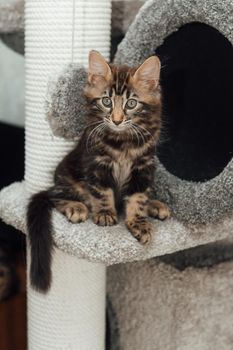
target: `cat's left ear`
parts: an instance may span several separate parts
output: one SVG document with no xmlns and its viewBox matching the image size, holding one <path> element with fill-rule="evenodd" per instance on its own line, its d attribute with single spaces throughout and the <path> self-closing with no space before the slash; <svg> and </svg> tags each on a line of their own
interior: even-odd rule
<svg viewBox="0 0 233 350">
<path fill-rule="evenodd" d="M 151 89 L 155 89 L 158 85 L 159 83 L 161 64 L 159 58 L 156 56 L 152 56 L 147 59 L 144 62 L 136 71 L 133 76 L 133 81 L 135 85 L 139 85 L 141 87 L 147 87 Z"/>
</svg>

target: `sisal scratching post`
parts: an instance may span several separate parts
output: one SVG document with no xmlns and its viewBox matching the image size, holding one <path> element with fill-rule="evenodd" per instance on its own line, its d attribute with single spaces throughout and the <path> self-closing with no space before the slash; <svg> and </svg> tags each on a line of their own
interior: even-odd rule
<svg viewBox="0 0 233 350">
<path fill-rule="evenodd" d="M 26 153 L 26 168 L 25 175 L 27 192 L 33 193 L 48 187 L 52 182 L 52 175 L 57 164 L 72 147 L 72 143 L 59 139 L 54 138 L 45 119 L 44 105 L 48 79 L 55 71 L 73 60 L 86 66 L 89 49 L 98 49 L 108 59 L 109 51 L 111 5 L 109 0 L 99 0 L 71 1 L 63 0 L 27 0 L 25 9 L 26 15 Z M 39 294 L 28 286 L 28 334 L 29 350 L 58 350 L 73 349 L 88 350 L 92 349 L 99 350 L 104 350 L 105 318 L 105 264 L 96 264 L 75 258 L 56 250 L 54 254 L 53 267 L 53 281 L 51 289 L 46 295 Z"/>
</svg>

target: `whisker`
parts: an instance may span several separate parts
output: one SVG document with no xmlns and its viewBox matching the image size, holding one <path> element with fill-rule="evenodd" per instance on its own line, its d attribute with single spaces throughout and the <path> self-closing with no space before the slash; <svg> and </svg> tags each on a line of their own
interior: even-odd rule
<svg viewBox="0 0 233 350">
<path fill-rule="evenodd" d="M 140 125 L 134 124 L 133 122 L 133 125 L 140 129 L 141 129 L 153 138 L 154 138 L 152 134 L 145 128 Z"/>
<path fill-rule="evenodd" d="M 144 136 L 137 126 L 135 124 L 133 125 L 132 125 L 135 130 L 136 130 L 137 134 L 141 137 L 143 144 L 145 144 L 145 140 Z"/>
<path fill-rule="evenodd" d="M 103 124 L 103 122 L 99 123 L 98 124 L 98 125 L 92 129 L 92 130 L 88 136 L 86 143 L 86 148 L 88 152 L 89 149 L 89 140 L 90 142 L 93 138 L 93 137 L 100 126 L 101 127 Z M 91 142 L 91 148 L 92 146 L 93 142 L 92 144 Z"/>
<path fill-rule="evenodd" d="M 97 124 L 98 124 L 102 123 L 102 119 L 101 121 L 98 121 L 93 123 L 87 124 L 87 127 Z"/>
<path fill-rule="evenodd" d="M 104 121 L 109 124 L 111 123 L 110 120 L 105 117 L 104 116 Z"/>
<path fill-rule="evenodd" d="M 133 125 L 131 125 L 131 130 L 133 131 L 137 138 L 138 143 L 138 147 L 140 142 L 138 135 L 137 130 L 136 131 Z"/>
<path fill-rule="evenodd" d="M 106 127 L 106 126 L 104 123 L 103 126 L 102 124 L 100 128 L 96 130 L 96 136 L 99 136 L 101 133 Z"/>
<path fill-rule="evenodd" d="M 133 134 L 131 128 L 129 128 L 129 129 L 131 136 L 131 143 L 133 140 Z"/>
<path fill-rule="evenodd" d="M 157 141 L 155 136 L 153 135 L 146 129 L 140 125 L 137 125 L 135 124 L 133 125 L 140 129 L 144 132 L 146 132 L 146 134 L 150 136 L 154 142 Z"/>
<path fill-rule="evenodd" d="M 124 121 L 123 124 L 123 125 L 127 125 L 132 123 L 131 120 L 126 120 L 128 121 Z"/>
<path fill-rule="evenodd" d="M 101 133 L 105 128 L 107 126 L 103 123 L 104 124 L 99 125 L 99 129 L 98 127 L 93 134 L 92 139 L 92 146 L 96 144 L 99 137 L 99 133 L 100 135 Z"/>
</svg>

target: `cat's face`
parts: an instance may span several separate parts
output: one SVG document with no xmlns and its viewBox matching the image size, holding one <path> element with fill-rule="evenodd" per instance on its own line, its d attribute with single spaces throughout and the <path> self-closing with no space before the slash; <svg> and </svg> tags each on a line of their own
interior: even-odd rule
<svg viewBox="0 0 233 350">
<path fill-rule="evenodd" d="M 150 57 L 138 68 L 131 68 L 127 66 L 121 66 L 109 65 L 99 53 L 95 51 L 91 51 L 89 57 L 89 66 L 88 83 L 86 87 L 85 92 L 89 105 L 91 114 L 93 117 L 93 124 L 95 121 L 97 129 L 100 122 L 103 131 L 118 133 L 127 132 L 133 135 L 138 130 L 149 129 L 150 125 L 150 120 L 156 112 L 156 110 L 160 105 L 161 100 L 159 84 L 160 66 L 160 62 L 158 58 L 154 56 Z"/>
</svg>

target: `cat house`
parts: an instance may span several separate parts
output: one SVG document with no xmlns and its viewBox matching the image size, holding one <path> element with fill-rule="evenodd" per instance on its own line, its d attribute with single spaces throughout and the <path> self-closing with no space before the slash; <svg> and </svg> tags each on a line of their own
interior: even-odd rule
<svg viewBox="0 0 233 350">
<path fill-rule="evenodd" d="M 148 0 L 141 9 L 120 45 L 115 57 L 115 63 L 137 65 L 150 55 L 157 54 L 162 61 L 161 82 L 164 93 L 163 131 L 156 158 L 157 166 L 155 183 L 157 197 L 169 204 L 172 210 L 172 218 L 164 222 L 154 220 L 154 232 L 151 244 L 146 247 L 139 245 L 121 223 L 113 227 L 98 227 L 89 222 L 74 226 L 57 212 L 53 212 L 54 238 L 57 248 L 53 263 L 53 285 L 48 295 L 41 295 L 29 288 L 29 329 L 31 346 L 39 339 L 40 349 L 47 349 L 49 342 L 56 344 L 56 349 L 64 349 L 68 342 L 81 349 L 103 349 L 104 334 L 105 266 L 115 265 L 108 268 L 108 337 L 110 349 L 149 349 L 171 349 L 175 348 L 184 349 L 211 349 L 218 343 L 224 349 L 230 349 L 232 314 L 232 259 L 231 246 L 233 223 L 233 146 L 231 134 L 233 123 L 231 116 L 232 78 L 233 5 L 231 1 L 162 1 Z M 40 4 L 27 0 L 26 6 L 26 44 L 26 96 L 27 100 L 26 151 L 26 169 L 25 182 L 12 184 L 0 192 L 1 214 L 2 219 L 26 233 L 25 214 L 29 196 L 40 189 L 47 188 L 52 182 L 52 173 L 59 160 L 68 152 L 82 128 L 85 116 L 82 97 L 82 90 L 86 76 L 85 70 L 88 51 L 95 48 L 108 57 L 109 46 L 110 1 L 76 1 L 74 8 L 61 0 L 54 14 L 47 1 Z M 197 256 L 203 261 L 205 253 L 210 256 L 211 268 L 197 269 Z M 65 315 L 71 315 L 72 326 L 69 330 L 70 320 L 59 318 L 61 301 Z M 185 262 L 193 255 L 195 262 L 186 269 Z M 54 325 L 48 330 L 43 324 L 45 319 Z M 214 330 L 224 322 L 225 326 L 220 329 L 220 337 Z M 208 333 L 203 327 L 206 321 L 210 320 Z M 62 324 L 64 331 L 57 342 Z M 216 264 L 220 254 L 221 265 Z"/>
<path fill-rule="evenodd" d="M 108 269 L 109 276 L 108 291 L 111 303 L 109 309 L 112 316 L 112 349 L 212 349 L 216 348 L 231 349 L 231 334 L 232 314 L 230 294 L 233 286 L 231 282 L 232 259 L 233 189 L 232 183 L 233 173 L 233 139 L 231 133 L 233 122 L 231 110 L 232 93 L 231 84 L 233 80 L 232 61 L 233 56 L 232 41 L 232 2 L 203 1 L 148 1 L 141 10 L 119 47 L 115 59 L 117 63 L 125 63 L 138 64 L 146 57 L 156 53 L 162 61 L 161 82 L 164 94 L 163 128 L 162 139 L 157 151 L 158 163 L 156 178 L 157 193 L 159 197 L 169 203 L 173 210 L 174 218 L 183 223 L 189 231 L 189 236 L 195 237 L 199 240 L 203 236 L 203 232 L 212 226 L 210 235 L 222 232 L 223 227 L 227 225 L 227 239 L 216 242 L 144 262 L 114 266 Z M 221 227 L 217 228 L 216 224 L 221 222 Z M 122 304 L 128 305 L 123 309 Z"/>
</svg>

